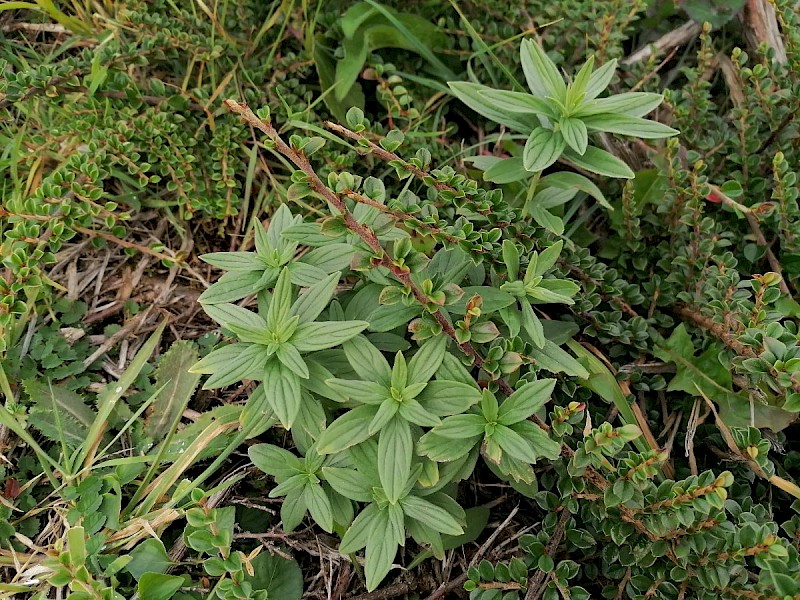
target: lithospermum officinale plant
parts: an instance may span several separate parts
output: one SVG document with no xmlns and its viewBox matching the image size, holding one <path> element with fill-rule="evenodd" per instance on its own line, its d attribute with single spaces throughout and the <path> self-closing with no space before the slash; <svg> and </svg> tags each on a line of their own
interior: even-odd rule
<svg viewBox="0 0 800 600">
<path fill-rule="evenodd" d="M 404 135 L 397 130 L 380 139 L 371 134 L 360 110 L 349 111 L 348 128 L 328 122 L 329 130 L 371 156 L 386 162 L 407 185 L 397 198 L 388 198 L 381 180 L 335 171 L 323 182 L 310 159 L 326 140 L 297 134 L 286 143 L 263 108 L 257 113 L 230 99 L 226 106 L 266 136 L 265 145 L 294 165 L 290 197 L 312 196 L 325 201 L 331 214 L 320 222 L 301 222 L 283 206 L 267 230 L 258 230 L 256 252 L 206 256 L 207 261 L 248 279 L 250 288 L 240 288 L 231 276 L 203 297 L 203 307 L 237 342 L 221 347 L 192 368 L 210 375 L 206 388 L 225 386 L 243 379 L 262 381 L 268 406 L 263 417 L 287 428 L 303 457 L 265 443 L 249 448 L 253 463 L 278 481 L 272 495 L 286 497 L 281 515 L 287 531 L 297 526 L 307 512 L 320 527 L 341 536 L 340 551 L 351 554 L 366 548 L 365 575 L 368 590 L 378 587 L 409 537 L 441 558 L 445 538 L 463 533 L 468 523 L 457 485 L 472 474 L 480 456 L 496 475 L 533 500 L 547 513 L 540 528 L 520 541 L 524 559 L 495 565 L 485 562 L 469 571 L 465 586 L 474 598 L 588 598 L 590 592 L 571 580 L 596 581 L 597 591 L 612 597 L 622 588 L 632 597 L 687 598 L 791 598 L 800 592 L 798 553 L 765 518 L 761 507 L 727 501 L 733 475 L 707 472 L 678 481 L 666 478 L 661 449 L 638 446 L 641 432 L 626 403 L 620 428 L 606 423 L 581 429 L 585 405 L 569 400 L 577 388 L 565 375 L 596 391 L 603 374 L 592 361 L 561 348 L 572 332 L 532 304 L 569 305 L 576 286 L 553 273 L 562 246 L 548 226 L 538 229 L 497 190 L 486 190 L 451 169 L 431 169 L 424 151 L 407 160 L 396 154 Z M 462 86 L 458 95 L 468 103 L 484 97 L 512 106 L 529 138 L 521 161 L 504 167 L 539 173 L 562 155 L 573 163 L 610 176 L 628 176 L 627 168 L 587 145 L 589 129 L 661 137 L 675 132 L 640 118 L 660 102 L 658 95 L 597 98 L 610 79 L 613 61 L 592 74 L 591 60 L 567 86 L 541 49 L 526 41 L 521 55 L 533 96 Z M 586 188 L 588 179 L 566 172 L 558 181 L 560 186 Z M 229 303 L 247 295 L 256 295 L 256 311 Z M 561 546 L 586 562 L 556 559 Z M 295 260 L 298 244 L 316 249 Z M 551 400 L 555 404 L 549 416 L 543 408 Z"/>
</svg>

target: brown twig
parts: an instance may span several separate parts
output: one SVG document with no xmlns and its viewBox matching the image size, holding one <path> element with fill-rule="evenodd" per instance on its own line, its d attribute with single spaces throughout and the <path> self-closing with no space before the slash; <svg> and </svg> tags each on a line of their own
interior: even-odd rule
<svg viewBox="0 0 800 600">
<path fill-rule="evenodd" d="M 335 132 L 357 142 L 366 143 L 370 151 L 379 158 L 386 162 L 400 161 L 412 174 L 421 179 L 426 179 L 430 178 L 430 174 L 410 163 L 404 160 L 396 154 L 383 148 L 376 144 L 360 133 L 354 132 L 338 124 L 326 120 L 325 126 Z M 447 184 L 442 182 L 434 182 L 433 185 L 437 190 L 446 190 L 459 194 L 458 190 Z"/>
<path fill-rule="evenodd" d="M 410 214 L 389 208 L 389 207 L 352 190 L 347 190 L 343 194 L 359 203 L 364 204 L 401 221 L 411 221 L 417 226 L 425 230 L 431 235 L 444 239 L 453 244 L 460 244 L 466 240 L 449 234 L 441 229 L 422 220 Z M 483 253 L 486 252 L 480 248 L 474 248 L 472 252 Z"/>
<path fill-rule="evenodd" d="M 763 42 L 774 50 L 774 63 L 784 64 L 788 61 L 784 44 L 777 21 L 775 9 L 769 0 L 747 0 L 744 9 L 739 16 L 745 38 L 753 52 L 757 52 Z"/>
<path fill-rule="evenodd" d="M 468 578 L 467 572 L 453 580 L 443 584 L 427 597 L 424 600 L 439 600 L 444 597 L 452 591 L 464 585 Z"/>
<path fill-rule="evenodd" d="M 545 548 L 545 555 L 552 558 L 561 542 L 563 538 L 567 524 L 572 515 L 566 508 L 562 508 L 561 515 L 554 531 L 548 543 Z M 548 573 L 537 569 L 536 573 L 529 578 L 525 600 L 537 600 L 541 597 L 545 590 L 544 582 L 547 577 Z"/>
<path fill-rule="evenodd" d="M 715 200 L 719 200 L 723 204 L 736 211 L 742 212 L 745 216 L 759 246 L 765 248 L 765 254 L 772 270 L 782 276 L 779 285 L 782 293 L 791 296 L 791 293 L 782 275 L 782 268 L 780 262 L 772 251 L 770 245 L 767 241 L 761 229 L 757 215 L 753 209 L 737 202 L 728 196 L 719 188 L 719 187 L 711 185 L 711 194 Z"/>
<path fill-rule="evenodd" d="M 650 57 L 669 50 L 683 45 L 698 35 L 702 29 L 702 25 L 694 21 L 690 20 L 674 30 L 670 31 L 654 42 L 648 44 L 639 49 L 629 56 L 620 62 L 625 65 L 630 65 L 650 58 Z"/>
<path fill-rule="evenodd" d="M 737 336 L 720 324 L 715 322 L 711 318 L 701 314 L 699 308 L 687 305 L 680 305 L 673 310 L 680 316 L 691 321 L 697 326 L 710 332 L 713 336 L 719 340 L 727 347 L 738 355 L 748 358 L 752 358 L 756 356 L 756 352 L 751 347 L 744 344 L 737 339 Z"/>
</svg>

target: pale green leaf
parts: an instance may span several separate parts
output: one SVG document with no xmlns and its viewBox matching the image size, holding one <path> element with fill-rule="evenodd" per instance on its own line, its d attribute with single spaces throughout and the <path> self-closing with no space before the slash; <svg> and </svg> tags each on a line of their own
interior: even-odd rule
<svg viewBox="0 0 800 600">
<path fill-rule="evenodd" d="M 299 324 L 312 322 L 321 314 L 332 298 L 341 274 L 339 272 L 335 272 L 312 286 L 297 299 L 291 307 L 288 314 L 291 316 L 299 316 Z"/>
<path fill-rule="evenodd" d="M 409 425 L 403 418 L 393 418 L 381 429 L 378 444 L 378 468 L 381 484 L 390 502 L 394 503 L 399 500 L 409 478 L 413 453 L 413 442 Z"/>
<path fill-rule="evenodd" d="M 483 172 L 483 180 L 499 184 L 503 184 L 516 182 L 531 176 L 529 172 L 524 168 L 523 157 L 511 157 L 494 161 L 492 165 Z"/>
<path fill-rule="evenodd" d="M 511 425 L 520 421 L 527 419 L 536 412 L 549 400 L 555 385 L 555 379 L 540 379 L 526 384 L 518 389 L 499 406 L 498 417 L 498 422 L 504 425 Z"/>
<path fill-rule="evenodd" d="M 580 122 L 584 123 L 589 129 L 621 135 L 631 136 L 644 139 L 658 139 L 678 135 L 678 131 L 659 122 L 642 118 L 617 114 L 598 114 L 598 115 L 582 117 Z"/>
<path fill-rule="evenodd" d="M 263 367 L 269 358 L 265 347 L 255 344 L 239 343 L 229 345 L 213 351 L 189 369 L 191 373 L 208 374 L 212 375 L 204 384 L 203 389 L 212 389 L 229 385 L 247 379 L 260 379 L 263 374 Z"/>
<path fill-rule="evenodd" d="M 463 529 L 456 519 L 446 510 L 435 504 L 417 496 L 408 496 L 400 501 L 400 503 L 406 515 L 418 521 L 424 525 L 436 531 L 450 535 L 462 535 Z"/>
<path fill-rule="evenodd" d="M 249 331 L 254 333 L 266 331 L 267 323 L 257 314 L 253 312 L 234 304 L 224 303 L 217 304 L 205 305 L 203 308 L 207 315 L 221 325 L 228 328 L 232 325 L 237 327 L 244 331 Z"/>
<path fill-rule="evenodd" d="M 405 399 L 399 406 L 399 415 L 404 419 L 410 422 L 423 427 L 434 427 L 441 423 L 440 419 L 415 399 Z"/>
<path fill-rule="evenodd" d="M 335 491 L 349 499 L 360 502 L 370 502 L 372 499 L 372 485 L 367 477 L 358 471 L 353 469 L 334 467 L 322 467 L 322 473 L 323 477 L 331 486 Z"/>
<path fill-rule="evenodd" d="M 273 359 L 267 362 L 264 372 L 264 384 L 268 400 L 276 415 L 284 427 L 290 429 L 300 409 L 300 404 L 302 400 L 299 379 L 297 375 L 285 367 L 277 360 Z"/>
<path fill-rule="evenodd" d="M 272 295 L 269 306 L 266 319 L 267 324 L 272 328 L 276 328 L 285 321 L 290 315 L 289 311 L 292 304 L 292 285 L 290 281 L 290 273 L 288 269 L 284 268 L 279 276 Z"/>
<path fill-rule="evenodd" d="M 526 142 L 523 152 L 523 164 L 525 169 L 530 172 L 538 172 L 542 171 L 556 162 L 563 152 L 566 146 L 566 142 L 560 132 L 555 131 L 541 127 L 537 127 L 531 133 Z"/>
<path fill-rule="evenodd" d="M 483 435 L 486 424 L 486 420 L 482 415 L 472 414 L 461 414 L 448 417 L 442 421 L 443 422 L 432 430 L 432 431 L 439 436 L 452 439 L 466 438 Z"/>
<path fill-rule="evenodd" d="M 582 118 L 588 116 L 605 113 L 614 113 L 623 114 L 634 117 L 643 117 L 651 112 L 663 102 L 663 95 L 645 92 L 628 92 L 585 102 L 573 116 Z"/>
<path fill-rule="evenodd" d="M 543 98 L 551 96 L 563 102 L 566 95 L 566 85 L 556 66 L 539 45 L 532 40 L 524 39 L 521 45 L 521 64 L 529 87 L 534 95 Z"/>
<path fill-rule="evenodd" d="M 287 368 L 300 378 L 305 379 L 309 378 L 309 371 L 305 362 L 297 349 L 290 343 L 278 345 L 276 355 L 280 362 Z"/>
<path fill-rule="evenodd" d="M 363 335 L 358 335 L 347 341 L 342 346 L 346 356 L 354 371 L 364 380 L 373 380 L 388 386 L 391 376 L 391 367 L 381 352 Z"/>
<path fill-rule="evenodd" d="M 270 269 L 262 271 L 254 271 L 240 272 L 234 271 L 226 273 L 200 295 L 198 301 L 206 307 L 213 304 L 228 303 L 234 302 L 252 294 L 255 294 L 273 283 L 277 276 L 277 271 Z"/>
<path fill-rule="evenodd" d="M 465 411 L 471 406 L 479 402 L 481 398 L 481 392 L 475 386 L 451 380 L 436 380 L 430 382 L 417 399 L 427 412 L 439 416 L 447 416 L 461 413 Z"/>
<path fill-rule="evenodd" d="M 587 89 L 594 66 L 594 56 L 590 56 L 578 72 L 573 81 L 568 87 L 566 99 L 566 105 L 571 109 L 578 105 L 585 97 Z"/>
<path fill-rule="evenodd" d="M 593 100 L 608 87 L 616 71 L 617 65 L 617 59 L 612 59 L 601 66 L 591 73 L 585 92 L 583 101 L 586 102 Z"/>
<path fill-rule="evenodd" d="M 380 522 L 379 510 L 376 504 L 371 503 L 357 516 L 343 537 L 339 547 L 339 551 L 344 554 L 349 554 L 357 551 L 366 546 L 371 532 Z"/>
<path fill-rule="evenodd" d="M 483 97 L 497 108 L 513 113 L 536 114 L 544 115 L 552 119 L 557 116 L 556 107 L 544 99 L 527 93 L 502 90 L 486 89 L 478 90 L 479 95 Z"/>
<path fill-rule="evenodd" d="M 446 462 L 455 461 L 468 455 L 475 445 L 480 440 L 483 433 L 469 437 L 451 438 L 440 436 L 432 431 L 422 436 L 419 441 L 417 448 L 418 453 L 431 459 L 438 462 Z"/>
<path fill-rule="evenodd" d="M 520 303 L 521 308 L 522 322 L 523 327 L 530 337 L 534 345 L 538 348 L 543 348 L 546 341 L 544 330 L 541 320 L 536 316 L 530 303 L 526 300 L 522 300 Z"/>
<path fill-rule="evenodd" d="M 536 455 L 529 444 L 515 431 L 503 425 L 497 425 L 493 434 L 491 437 L 493 441 L 500 445 L 503 451 L 507 453 L 512 457 L 524 462 L 532 464 L 536 462 Z"/>
<path fill-rule="evenodd" d="M 380 404 L 389 397 L 389 390 L 385 385 L 369 381 L 349 380 L 333 378 L 325 381 L 325 384 L 336 392 L 340 396 L 358 402 L 366 404 L 376 405 Z"/>
<path fill-rule="evenodd" d="M 279 480 L 284 480 L 301 472 L 303 468 L 303 462 L 297 457 L 289 451 L 274 445 L 268 444 L 257 444 L 252 446 L 248 450 L 248 455 L 253 464 L 262 471 L 274 477 Z"/>
<path fill-rule="evenodd" d="M 588 138 L 587 125 L 583 120 L 576 118 L 567 118 L 559 121 L 560 131 L 566 143 L 569 147 L 580 155 L 584 154 L 588 145 Z"/>
<path fill-rule="evenodd" d="M 325 531 L 329 533 L 333 532 L 333 514 L 330 500 L 320 485 L 310 483 L 305 486 L 303 493 L 303 499 L 311 516 L 318 525 Z"/>
<path fill-rule="evenodd" d="M 451 82 L 448 85 L 454 96 L 474 111 L 494 122 L 508 127 L 515 131 L 526 133 L 539 124 L 539 120 L 534 114 L 526 115 L 502 110 L 493 106 L 481 95 L 481 91 L 495 91 L 491 88 L 480 84 L 468 82 Z"/>
<path fill-rule="evenodd" d="M 440 367 L 444 358 L 446 352 L 447 342 L 447 337 L 443 335 L 435 336 L 424 342 L 408 363 L 408 376 L 406 385 L 425 383 L 429 381 Z"/>
<path fill-rule="evenodd" d="M 616 178 L 632 179 L 635 175 L 628 165 L 618 158 L 606 151 L 593 146 L 588 146 L 585 152 L 582 156 L 568 149 L 564 151 L 563 156 L 577 166 L 598 174 Z"/>
<path fill-rule="evenodd" d="M 375 406 L 362 406 L 350 410 L 334 421 L 323 431 L 317 443 L 317 449 L 320 454 L 333 454 L 360 443 L 370 437 L 369 426 L 377 411 Z"/>
<path fill-rule="evenodd" d="M 380 517 L 376 525 L 370 532 L 366 547 L 364 571 L 366 578 L 367 590 L 371 591 L 378 587 L 389 571 L 397 552 L 398 544 L 390 533 L 390 525 L 388 519 L 388 510 L 384 509 L 379 512 Z"/>
<path fill-rule="evenodd" d="M 509 426 L 509 428 L 517 433 L 527 441 L 533 450 L 536 456 L 554 460 L 561 454 L 561 445 L 556 441 L 550 438 L 549 435 L 536 424 L 530 421 L 524 420 Z"/>
<path fill-rule="evenodd" d="M 301 352 L 316 351 L 337 346 L 354 337 L 370 325 L 364 321 L 332 321 L 328 322 L 315 322 L 302 324 L 297 327 L 291 340 L 292 344 Z"/>
</svg>

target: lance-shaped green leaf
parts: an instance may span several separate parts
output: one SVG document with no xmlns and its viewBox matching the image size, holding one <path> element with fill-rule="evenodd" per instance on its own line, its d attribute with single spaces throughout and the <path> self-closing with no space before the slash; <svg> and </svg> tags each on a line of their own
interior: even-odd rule
<svg viewBox="0 0 800 600">
<path fill-rule="evenodd" d="M 401 418 L 391 418 L 381 430 L 378 445 L 378 469 L 381 483 L 388 499 L 392 504 L 399 500 L 409 478 L 413 453 L 413 442 L 408 422 Z"/>
<path fill-rule="evenodd" d="M 324 530 L 330 534 L 333 530 L 333 513 L 330 500 L 321 486 L 308 480 L 303 490 L 303 499 L 311 516 L 318 525 Z"/>
<path fill-rule="evenodd" d="M 644 139 L 658 139 L 677 135 L 679 131 L 656 121 L 620 114 L 598 114 L 596 115 L 582 117 L 580 121 L 591 130 L 608 132 L 620 135 L 633 136 Z"/>
<path fill-rule="evenodd" d="M 341 275 L 341 272 L 335 272 L 311 287 L 296 300 L 289 310 L 289 316 L 299 316 L 299 324 L 313 322 L 322 312 L 328 304 L 333 296 L 335 289 Z"/>
<path fill-rule="evenodd" d="M 360 443 L 367 439 L 371 436 L 369 427 L 377 411 L 377 407 L 371 406 L 362 406 L 350 410 L 334 421 L 322 433 L 317 443 L 317 449 L 322 454 L 333 454 Z"/>
<path fill-rule="evenodd" d="M 537 116 L 511 112 L 492 106 L 480 92 L 485 91 L 495 91 L 490 88 L 480 84 L 468 82 L 448 82 L 448 85 L 454 96 L 473 110 L 494 122 L 505 125 L 515 131 L 528 132 L 534 127 L 540 125 Z"/>
<path fill-rule="evenodd" d="M 510 425 L 527 419 L 542 407 L 549 399 L 555 386 L 555 379 L 541 379 L 526 384 L 517 390 L 500 405 L 498 411 L 498 422 L 504 425 Z"/>
<path fill-rule="evenodd" d="M 532 421 L 522 420 L 508 427 L 524 438 L 530 445 L 537 457 L 541 457 L 554 460 L 560 455 L 561 449 L 561 445 L 556 441 L 550 438 L 548 434 Z"/>
<path fill-rule="evenodd" d="M 410 495 L 402 499 L 400 503 L 406 515 L 407 516 L 438 532 L 450 535 L 461 535 L 463 532 L 463 528 L 455 518 L 445 509 L 429 501 L 419 497 Z"/>
<path fill-rule="evenodd" d="M 432 427 L 437 426 L 441 422 L 439 418 L 428 410 L 418 401 L 412 398 L 406 398 L 400 403 L 398 412 L 402 418 L 411 423 L 424 427 Z"/>
<path fill-rule="evenodd" d="M 340 395 L 348 399 L 365 404 L 378 405 L 382 403 L 390 397 L 390 393 L 389 388 L 381 384 L 369 381 L 349 380 L 332 378 L 325 381 L 326 384 Z"/>
<path fill-rule="evenodd" d="M 289 273 L 289 278 L 292 284 L 302 287 L 311 287 L 324 280 L 329 276 L 327 272 L 315 266 L 296 261 L 285 266 Z"/>
<path fill-rule="evenodd" d="M 307 509 L 305 502 L 303 498 L 303 492 L 301 488 L 286 495 L 281 505 L 281 515 L 282 527 L 285 532 L 291 532 L 301 523 L 306 513 Z"/>
<path fill-rule="evenodd" d="M 580 155 L 570 149 L 564 150 L 563 156 L 577 166 L 598 174 L 616 178 L 633 179 L 635 175 L 628 165 L 615 156 L 604 150 L 593 146 L 588 146 L 584 154 Z"/>
<path fill-rule="evenodd" d="M 391 377 L 391 367 L 381 352 L 363 335 L 359 335 L 342 344 L 343 349 L 348 360 L 354 371 L 365 381 L 375 381 L 388 387 Z"/>
<path fill-rule="evenodd" d="M 487 89 L 479 89 L 478 93 L 492 103 L 496 108 L 507 111 L 511 113 L 540 114 L 552 119 L 558 116 L 555 110 L 555 106 L 546 100 L 527 93 L 501 90 Z"/>
<path fill-rule="evenodd" d="M 585 92 L 583 103 L 593 100 L 608 87 L 615 73 L 617 65 L 617 59 L 612 59 L 601 66 L 591 73 Z"/>
<path fill-rule="evenodd" d="M 467 437 L 453 438 L 441 436 L 436 433 L 432 430 L 421 437 L 418 443 L 417 448 L 418 453 L 431 459 L 438 462 L 448 462 L 455 461 L 464 457 L 470 452 L 481 439 L 483 432 Z"/>
<path fill-rule="evenodd" d="M 531 40 L 525 38 L 522 42 L 520 54 L 522 67 L 529 87 L 533 94 L 541 98 L 553 97 L 563 102 L 566 95 L 566 85 L 556 66 L 539 45 Z"/>
<path fill-rule="evenodd" d="M 305 500 L 304 487 L 291 492 L 285 496 L 281 505 L 281 511 L 282 529 L 287 532 L 292 532 L 300 525 L 308 510 Z"/>
<path fill-rule="evenodd" d="M 519 274 L 520 260 L 520 253 L 515 243 L 509 239 L 503 240 L 502 251 L 503 260 L 506 266 L 510 282 L 517 279 Z"/>
<path fill-rule="evenodd" d="M 266 348 L 257 344 L 237 343 L 213 351 L 189 369 L 191 373 L 207 374 L 211 375 L 203 385 L 203 389 L 212 389 L 226 386 L 245 379 L 259 379 L 263 374 L 263 367 L 269 358 Z"/>
<path fill-rule="evenodd" d="M 599 99 L 584 102 L 573 116 L 582 118 L 593 115 L 611 113 L 623 114 L 635 117 L 642 117 L 651 112 L 663 102 L 663 95 L 645 92 L 628 92 Z"/>
<path fill-rule="evenodd" d="M 474 386 L 456 381 L 446 380 L 436 380 L 428 383 L 417 399 L 424 409 L 431 414 L 442 417 L 461 413 L 466 411 L 471 406 L 479 402 L 481 398 L 481 391 Z"/>
<path fill-rule="evenodd" d="M 289 311 L 292 304 L 292 288 L 289 270 L 284 268 L 279 276 L 272 295 L 267 313 L 266 322 L 271 330 L 276 330 L 280 324 L 286 321 L 290 315 Z"/>
<path fill-rule="evenodd" d="M 205 262 L 218 268 L 229 271 L 263 271 L 266 265 L 262 257 L 253 252 L 237 252 L 218 252 L 201 255 L 199 258 Z"/>
<path fill-rule="evenodd" d="M 292 476 L 280 483 L 270 491 L 269 496 L 271 498 L 275 498 L 288 495 L 298 491 L 301 492 L 308 482 L 306 474 L 302 473 L 299 473 Z"/>
<path fill-rule="evenodd" d="M 303 471 L 303 464 L 301 460 L 289 451 L 270 444 L 258 444 L 248 448 L 248 455 L 255 466 L 264 472 L 276 478 L 276 480 L 284 480 Z"/>
<path fill-rule="evenodd" d="M 395 356 L 394 364 L 392 370 L 390 381 L 391 388 L 398 391 L 403 390 L 408 383 L 408 369 L 406 360 L 402 353 L 398 352 Z"/>
<path fill-rule="evenodd" d="M 442 335 L 438 336 L 434 336 L 424 343 L 411 359 L 408 364 L 407 382 L 406 385 L 418 384 L 428 382 L 440 367 L 444 358 L 446 352 L 447 340 L 447 336 Z"/>
<path fill-rule="evenodd" d="M 594 66 L 594 56 L 590 56 L 578 72 L 575 77 L 572 83 L 568 85 L 565 104 L 570 111 L 579 105 L 584 99 Z"/>
<path fill-rule="evenodd" d="M 292 426 L 294 420 L 299 412 L 302 399 L 299 379 L 296 374 L 284 366 L 280 361 L 274 359 L 268 361 L 264 370 L 264 383 L 268 401 L 282 425 L 288 429 Z"/>
<path fill-rule="evenodd" d="M 335 347 L 354 337 L 369 326 L 369 322 L 361 321 L 332 321 L 328 322 L 318 322 L 306 323 L 298 325 L 290 341 L 300 352 L 309 352 Z"/>
<path fill-rule="evenodd" d="M 588 138 L 587 123 L 580 119 L 576 118 L 566 118 L 559 121 L 560 131 L 567 145 L 573 150 L 580 155 L 584 154 L 588 145 Z"/>
<path fill-rule="evenodd" d="M 537 127 L 531 133 L 526 142 L 523 152 L 523 164 L 525 169 L 530 172 L 538 172 L 543 170 L 552 165 L 561 155 L 564 151 L 566 144 L 561 132 L 541 127 Z"/>
<path fill-rule="evenodd" d="M 282 245 L 281 233 L 290 226 L 301 221 L 301 216 L 294 216 L 289 208 L 287 204 L 282 204 L 270 218 L 269 227 L 265 232 L 262 227 L 260 232 L 256 229 L 257 233 L 255 238 L 257 251 L 262 252 L 261 247 L 268 245 L 269 249 L 279 249 Z M 263 248 L 263 252 L 267 252 L 267 248 Z M 266 233 L 266 236 L 262 235 Z"/>
<path fill-rule="evenodd" d="M 322 467 L 322 475 L 335 491 L 345 497 L 358 502 L 369 502 L 373 500 L 372 491 L 373 485 L 365 475 L 354 469 L 335 467 Z"/>
<path fill-rule="evenodd" d="M 205 308 L 207 305 L 234 302 L 252 294 L 255 294 L 273 284 L 278 274 L 278 270 L 269 268 L 262 271 L 249 271 L 245 272 L 233 271 L 226 273 L 199 296 L 198 300 Z"/>
<path fill-rule="evenodd" d="M 278 346 L 276 354 L 282 364 L 300 378 L 307 379 L 309 375 L 308 367 L 298 351 L 293 345 L 286 343 Z"/>
<path fill-rule="evenodd" d="M 255 334 L 259 332 L 263 333 L 267 328 L 267 323 L 262 317 L 255 313 L 237 305 L 228 303 L 223 303 L 205 306 L 204 310 L 208 315 L 212 319 L 224 327 L 229 328 L 233 326 L 244 332 L 251 332 Z"/>
<path fill-rule="evenodd" d="M 443 420 L 441 424 L 433 429 L 432 432 L 442 437 L 451 439 L 468 438 L 483 434 L 487 422 L 483 415 L 471 414 L 463 414 L 449 417 Z"/>
<path fill-rule="evenodd" d="M 343 537 L 339 547 L 339 551 L 344 554 L 349 554 L 357 551 L 363 548 L 367 545 L 371 531 L 375 529 L 381 523 L 380 510 L 376 504 L 370 503 L 354 520 Z"/>
<path fill-rule="evenodd" d="M 538 303 L 557 303 L 571 305 L 575 304 L 572 298 L 580 289 L 578 285 L 571 281 L 554 279 L 544 279 L 537 285 L 527 291 L 528 297 Z"/>
<path fill-rule="evenodd" d="M 342 243 L 333 243 L 315 249 L 302 256 L 298 261 L 302 264 L 307 264 L 318 268 L 322 270 L 326 273 L 330 273 L 344 269 L 348 267 L 354 253 L 354 249 L 350 244 Z"/>
<path fill-rule="evenodd" d="M 522 324 L 534 345 L 538 348 L 543 348 L 546 341 L 543 325 L 538 317 L 534 312 L 530 302 L 526 299 L 522 299 L 520 303 L 522 319 Z"/>
<path fill-rule="evenodd" d="M 560 189 L 566 189 L 573 188 L 586 193 L 596 199 L 600 204 L 609 209 L 613 209 L 612 208 L 597 185 L 589 179 L 582 175 L 575 173 L 564 171 L 550 174 L 545 176 L 540 179 L 540 186 L 549 186 Z"/>
<path fill-rule="evenodd" d="M 524 167 L 522 156 L 516 156 L 508 158 L 496 160 L 483 172 L 483 180 L 500 184 L 510 183 L 522 180 L 532 176 Z"/>
<path fill-rule="evenodd" d="M 535 453 L 526 440 L 515 431 L 506 426 L 498 424 L 491 435 L 491 439 L 497 443 L 503 451 L 507 453 L 514 458 L 531 464 L 536 462 L 537 458 Z"/>
<path fill-rule="evenodd" d="M 398 547 L 398 543 L 391 534 L 391 525 L 389 519 L 388 507 L 379 511 L 374 528 L 370 531 L 366 546 L 365 561 L 364 569 L 368 591 L 372 591 L 378 586 L 388 573 L 396 555 Z"/>
</svg>

